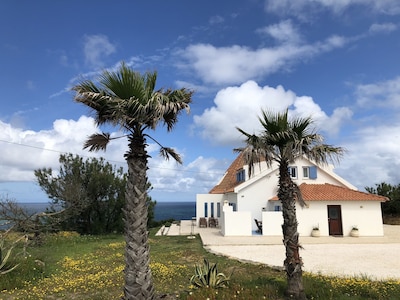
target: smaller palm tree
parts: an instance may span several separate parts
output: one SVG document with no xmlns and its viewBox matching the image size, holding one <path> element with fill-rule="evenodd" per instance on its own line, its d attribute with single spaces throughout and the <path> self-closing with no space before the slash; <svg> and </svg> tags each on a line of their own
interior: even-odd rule
<svg viewBox="0 0 400 300">
<path fill-rule="evenodd" d="M 302 261 L 299 252 L 300 247 L 299 240 L 299 235 L 297 230 L 296 201 L 303 205 L 304 203 L 299 187 L 293 182 L 288 171 L 289 165 L 295 161 L 299 156 L 304 156 L 318 164 L 325 164 L 332 160 L 337 160 L 344 153 L 344 149 L 339 147 L 335 147 L 323 143 L 323 137 L 315 132 L 311 127 L 313 122 L 311 118 L 300 118 L 300 117 L 289 119 L 288 110 L 281 113 L 276 113 L 263 110 L 259 120 L 262 126 L 262 132 L 258 135 L 250 134 L 239 128 L 237 128 L 246 138 L 246 148 L 235 149 L 236 151 L 243 152 L 245 160 L 249 167 L 249 176 L 253 174 L 255 164 L 265 161 L 269 167 L 273 162 L 277 162 L 279 166 L 279 178 L 278 197 L 282 204 L 283 223 L 282 227 L 283 235 L 283 241 L 286 251 L 286 257 L 284 263 L 288 283 L 286 294 L 293 299 L 306 299 L 302 281 Z"/>
</svg>

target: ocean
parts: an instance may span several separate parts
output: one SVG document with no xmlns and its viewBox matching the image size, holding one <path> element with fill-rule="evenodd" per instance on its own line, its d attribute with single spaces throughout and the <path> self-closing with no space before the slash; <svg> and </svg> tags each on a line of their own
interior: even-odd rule
<svg viewBox="0 0 400 300">
<path fill-rule="evenodd" d="M 196 216 L 196 202 L 157 202 L 154 213 L 155 213 L 155 218 L 154 216 L 155 221 L 168 220 L 166 219 L 185 220 L 190 220 Z"/>
<path fill-rule="evenodd" d="M 190 220 L 196 216 L 196 202 L 157 202 L 154 213 L 155 215 L 154 217 L 155 221 L 160 221 L 169 219 L 182 220 Z M 22 206 L 27 209 L 29 213 L 41 212 L 46 210 L 46 207 L 50 207 L 48 203 L 18 203 Z"/>
</svg>

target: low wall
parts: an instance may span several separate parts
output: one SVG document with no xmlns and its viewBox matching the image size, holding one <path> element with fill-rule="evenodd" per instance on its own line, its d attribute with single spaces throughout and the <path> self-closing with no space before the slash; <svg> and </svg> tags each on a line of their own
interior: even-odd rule
<svg viewBox="0 0 400 300">
<path fill-rule="evenodd" d="M 223 220 L 221 228 L 221 233 L 225 236 L 251 236 L 252 232 L 251 213 L 249 212 L 236 212 L 223 210 Z"/>
<path fill-rule="evenodd" d="M 283 218 L 282 213 L 281 211 L 264 211 L 262 213 L 263 231 L 263 235 L 268 236 L 282 236 L 282 228 L 281 226 L 283 222 Z"/>
</svg>

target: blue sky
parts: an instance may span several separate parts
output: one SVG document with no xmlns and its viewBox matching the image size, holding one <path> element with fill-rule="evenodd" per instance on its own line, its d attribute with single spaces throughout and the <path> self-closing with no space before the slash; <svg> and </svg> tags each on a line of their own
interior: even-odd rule
<svg viewBox="0 0 400 300">
<path fill-rule="evenodd" d="M 154 188 L 151 194 L 156 201 L 195 201 L 196 193 L 207 193 L 218 181 L 235 156 L 232 149 L 241 146 L 243 137 L 235 130 L 236 126 L 254 133 L 259 129 L 257 117 L 261 108 L 279 111 L 289 107 L 291 115 L 312 116 L 318 129 L 328 143 L 346 148 L 348 152 L 336 169 L 336 173 L 361 189 L 383 181 L 395 184 L 400 183 L 400 117 L 400 3 L 396 0 L 378 0 L 308 1 L 304 0 L 156 1 L 82 1 L 76 5 L 68 1 L 15 1 L 0 2 L 0 83 L 1 99 L 0 122 L 0 196 L 23 202 L 48 201 L 36 183 L 33 171 L 47 166 L 57 170 L 59 153 L 73 153 L 88 157 L 101 155 L 115 165 L 124 165 L 123 155 L 126 150 L 126 141 L 120 139 L 111 145 L 106 153 L 91 153 L 81 149 L 86 137 L 97 131 L 88 109 L 74 102 L 70 88 L 82 77 L 91 78 L 104 69 L 114 69 L 123 60 L 136 71 L 158 70 L 158 87 L 190 88 L 195 90 L 190 115 L 183 115 L 172 134 L 161 127 L 152 135 L 163 144 L 175 148 L 183 155 L 184 163 L 181 167 L 172 161 L 163 161 L 158 155 L 156 146 L 149 141 L 150 165 L 149 178 Z"/>
</svg>

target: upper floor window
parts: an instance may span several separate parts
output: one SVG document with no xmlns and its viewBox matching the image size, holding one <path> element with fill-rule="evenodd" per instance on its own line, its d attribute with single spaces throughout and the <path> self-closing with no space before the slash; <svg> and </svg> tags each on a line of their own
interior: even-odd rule
<svg viewBox="0 0 400 300">
<path fill-rule="evenodd" d="M 309 167 L 303 167 L 303 178 L 309 178 Z"/>
<path fill-rule="evenodd" d="M 243 169 L 241 169 L 237 171 L 236 176 L 236 181 L 239 182 L 245 181 L 245 170 Z"/>
<path fill-rule="evenodd" d="M 289 173 L 291 178 L 293 179 L 297 179 L 297 167 L 289 167 Z"/>
<path fill-rule="evenodd" d="M 303 170 L 303 178 L 316 179 L 317 177 L 317 170 L 316 166 L 307 166 L 302 168 Z"/>
</svg>

